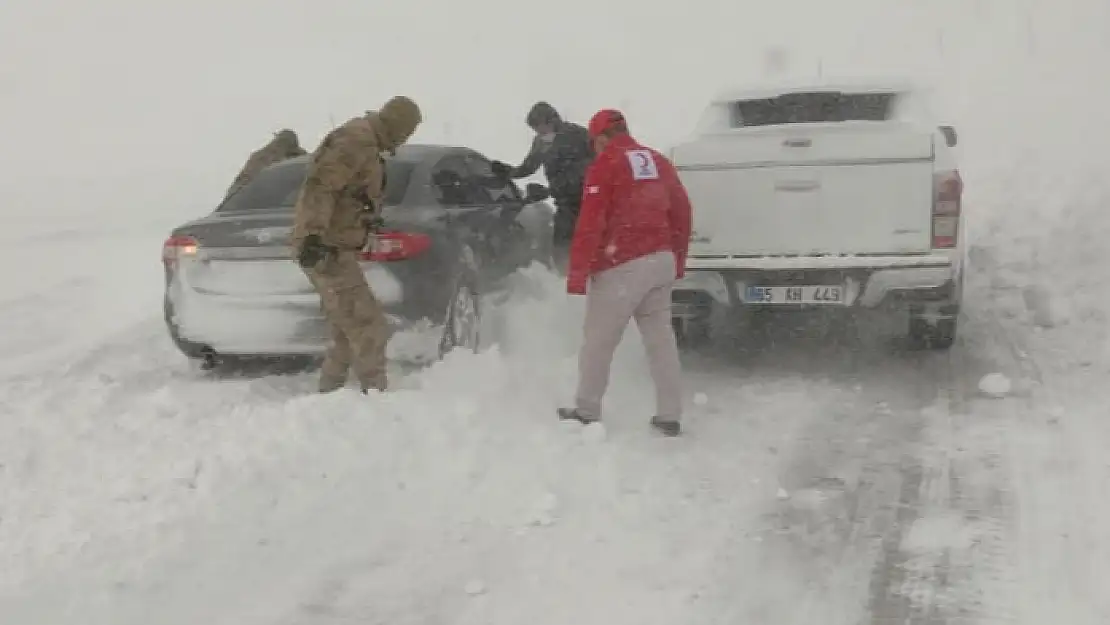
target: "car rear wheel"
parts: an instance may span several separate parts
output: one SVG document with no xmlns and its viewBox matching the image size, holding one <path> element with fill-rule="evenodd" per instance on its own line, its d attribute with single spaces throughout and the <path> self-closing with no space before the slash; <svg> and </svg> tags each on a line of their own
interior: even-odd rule
<svg viewBox="0 0 1110 625">
<path fill-rule="evenodd" d="M 458 347 L 477 352 L 481 345 L 481 322 L 480 299 L 473 279 L 465 277 L 460 279 L 449 302 L 444 319 L 444 331 L 440 343 L 440 358 Z"/>
</svg>

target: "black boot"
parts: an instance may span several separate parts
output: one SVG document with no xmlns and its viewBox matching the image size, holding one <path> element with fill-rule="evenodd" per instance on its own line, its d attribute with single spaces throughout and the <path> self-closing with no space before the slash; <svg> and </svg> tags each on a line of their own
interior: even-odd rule
<svg viewBox="0 0 1110 625">
<path fill-rule="evenodd" d="M 653 417 L 650 424 L 657 430 L 665 436 L 674 437 L 681 435 L 681 424 L 678 420 L 663 419 L 659 417 Z"/>
<path fill-rule="evenodd" d="M 583 416 L 575 408 L 560 408 L 556 410 L 560 419 L 565 421 L 570 420 L 574 420 L 586 425 L 598 422 L 597 418 Z"/>
</svg>

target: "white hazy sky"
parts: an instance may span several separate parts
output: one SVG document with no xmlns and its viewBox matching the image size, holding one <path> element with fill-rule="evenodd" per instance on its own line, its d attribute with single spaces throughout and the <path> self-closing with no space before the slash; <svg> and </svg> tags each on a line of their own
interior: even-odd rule
<svg viewBox="0 0 1110 625">
<path fill-rule="evenodd" d="M 9 0 L 0 4 L 0 194 L 5 212 L 32 210 L 27 204 L 47 187 L 55 202 L 32 208 L 41 213 L 100 193 L 126 199 L 129 190 L 173 188 L 200 204 L 215 199 L 247 154 L 279 127 L 295 127 L 311 149 L 330 124 L 375 107 L 394 93 L 407 93 L 421 102 L 427 119 L 414 141 L 465 143 L 505 160 L 519 160 L 530 140 L 522 119 L 530 103 L 543 97 L 581 123 L 599 106 L 624 106 L 639 137 L 662 147 L 688 131 L 706 96 L 721 87 L 758 78 L 768 46 L 790 50 L 794 74 L 815 75 L 820 64 L 826 75 L 880 73 L 924 77 L 941 85 L 958 121 L 1010 100 L 989 81 L 1009 73 L 1039 71 L 1050 77 L 1051 68 L 1030 69 L 1031 60 L 1051 55 L 1079 62 L 1107 49 L 1091 23 L 1110 23 L 1110 10 L 1102 0 L 1058 0 L 1036 8 L 1034 0 L 837 0 L 686 0 L 666 3 L 625 0 L 570 0 L 548 3 L 513 0 L 196 0 L 187 3 L 152 0 Z"/>
</svg>

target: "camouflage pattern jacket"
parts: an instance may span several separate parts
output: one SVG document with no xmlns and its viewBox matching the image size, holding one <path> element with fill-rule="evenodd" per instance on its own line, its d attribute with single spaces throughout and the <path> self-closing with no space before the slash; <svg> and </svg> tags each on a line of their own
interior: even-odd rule
<svg viewBox="0 0 1110 625">
<path fill-rule="evenodd" d="M 287 129 L 281 131 L 266 145 L 252 153 L 239 173 L 227 191 L 226 196 L 230 196 L 235 191 L 245 185 L 262 170 L 275 163 L 291 158 L 308 154 L 300 145 L 296 133 Z"/>
<path fill-rule="evenodd" d="M 325 244 L 341 250 L 358 250 L 366 245 L 368 234 L 368 223 L 379 216 L 384 188 L 384 168 L 382 152 L 392 152 L 407 140 L 421 120 L 420 111 L 412 101 L 398 96 L 386 103 L 378 113 L 370 112 L 364 116 L 351 119 L 328 134 L 314 153 L 307 175 L 296 201 L 291 241 L 295 250 L 299 250 L 302 239 L 311 234 L 319 234 Z"/>
</svg>

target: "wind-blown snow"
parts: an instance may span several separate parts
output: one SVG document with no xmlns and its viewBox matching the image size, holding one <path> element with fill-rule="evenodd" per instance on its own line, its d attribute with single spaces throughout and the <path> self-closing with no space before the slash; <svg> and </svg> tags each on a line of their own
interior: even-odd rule
<svg viewBox="0 0 1110 625">
<path fill-rule="evenodd" d="M 687 537 L 726 539 L 733 508 L 772 497 L 775 492 L 749 478 L 764 472 L 774 455 L 755 446 L 736 455 L 650 438 L 645 424 L 651 408 L 639 392 L 647 373 L 627 344 L 618 357 L 612 400 L 613 441 L 594 440 L 589 428 L 567 427 L 552 420 L 550 408 L 564 398 L 574 372 L 574 328 L 582 311 L 557 295 L 562 284 L 545 272 L 522 276 L 521 296 L 507 312 L 504 351 L 496 348 L 479 355 L 457 354 L 404 382 L 391 394 L 366 398 L 353 391 L 321 397 L 309 394 L 312 378 L 214 383 L 182 373 L 169 349 L 114 359 L 110 370 L 68 373 L 60 381 L 81 397 L 82 412 L 61 416 L 68 399 L 28 386 L 9 388 L 4 402 L 15 409 L 3 426 L 5 517 L 0 527 L 5 615 L 19 622 L 63 622 L 80 614 L 83 623 L 137 623 L 149 618 L 149 605 L 160 605 L 163 624 L 227 618 L 239 622 L 303 609 L 334 575 L 350 588 L 329 599 L 336 608 L 412 619 L 425 601 L 456 613 L 508 622 L 542 613 L 549 623 L 589 615 L 663 623 L 677 617 L 706 579 L 704 550 L 676 551 Z M 723 392 L 725 405 L 745 405 L 745 416 L 706 425 L 706 435 L 721 441 L 761 423 L 759 439 L 776 445 L 787 439 L 788 415 L 811 405 L 801 382 L 784 384 L 771 405 L 741 389 Z M 471 604 L 467 588 L 472 579 L 483 580 L 485 604 Z M 732 485 L 706 492 L 698 482 L 710 477 Z M 567 327 L 564 335 L 534 332 L 535 325 Z M 644 584 L 659 585 L 657 600 L 643 601 Z M 332 549 L 358 542 L 348 561 Z M 595 554 L 583 563 L 583 546 Z M 703 517 L 716 508 L 716 522 Z"/>
<path fill-rule="evenodd" d="M 0 205 L 6 224 L 0 236 L 0 351 L 0 622 L 41 624 L 328 623 L 358 620 L 397 623 L 853 623 L 917 609 L 1028 624 L 1110 622 L 1110 542 L 1103 531 L 1110 481 L 1105 460 L 1110 349 L 1105 242 L 1110 236 L 1104 146 L 1110 144 L 1105 81 L 1087 70 L 1110 56 L 1110 4 L 1088 0 L 1043 4 L 997 0 L 896 3 L 880 0 L 723 5 L 706 0 L 643 9 L 643 3 L 573 0 L 537 11 L 517 2 L 268 4 L 197 2 L 173 5 L 113 1 L 87 4 L 13 3 L 0 4 L 0 57 L 14 61 L 0 79 Z M 619 349 L 604 429 L 564 425 L 552 416 L 573 390 L 582 301 L 564 296 L 558 280 L 535 269 L 521 273 L 509 303 L 492 307 L 487 323 L 497 345 L 481 355 L 455 354 L 426 370 L 396 373 L 397 390 L 384 396 L 313 395 L 313 375 L 210 378 L 191 370 L 164 336 L 159 244 L 172 226 L 209 211 L 244 157 L 278 127 L 292 126 L 312 145 L 330 125 L 402 91 L 418 97 L 428 118 L 414 139 L 468 144 L 504 160 L 519 160 L 530 140 L 522 116 L 534 99 L 546 98 L 579 122 L 599 106 L 622 106 L 642 139 L 663 148 L 689 131 L 708 93 L 770 74 L 908 74 L 933 86 L 958 131 L 975 270 L 954 355 L 899 356 L 853 344 L 844 352 L 786 340 L 749 354 L 687 358 L 688 436 L 673 441 L 651 437 L 648 374 L 634 339 Z M 989 372 L 1013 382 L 1004 398 L 979 399 L 975 386 Z M 427 337 L 412 334 L 391 348 L 402 353 Z"/>
</svg>

